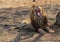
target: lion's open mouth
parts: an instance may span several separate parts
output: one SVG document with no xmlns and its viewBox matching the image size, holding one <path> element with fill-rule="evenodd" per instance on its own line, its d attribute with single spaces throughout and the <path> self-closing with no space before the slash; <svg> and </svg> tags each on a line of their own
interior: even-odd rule
<svg viewBox="0 0 60 42">
<path fill-rule="evenodd" d="M 38 9 L 36 9 L 36 14 L 37 16 L 41 16 L 41 11 Z"/>
</svg>

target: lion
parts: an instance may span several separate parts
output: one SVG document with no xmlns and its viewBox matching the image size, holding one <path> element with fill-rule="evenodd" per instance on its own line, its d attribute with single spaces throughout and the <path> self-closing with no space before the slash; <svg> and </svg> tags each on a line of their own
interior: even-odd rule
<svg viewBox="0 0 60 42">
<path fill-rule="evenodd" d="M 38 29 L 41 29 L 47 32 L 48 32 L 50 31 L 46 28 L 48 25 L 47 16 L 43 9 L 41 7 L 37 6 L 33 6 L 31 10 L 30 15 L 31 24 L 33 25 L 35 32 L 38 32 Z"/>
</svg>

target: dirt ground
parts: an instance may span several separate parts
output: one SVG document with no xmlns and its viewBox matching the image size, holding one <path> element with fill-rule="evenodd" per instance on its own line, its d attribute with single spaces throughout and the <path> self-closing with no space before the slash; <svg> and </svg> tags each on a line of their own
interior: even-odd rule
<svg viewBox="0 0 60 42">
<path fill-rule="evenodd" d="M 23 8 L 20 7 L 16 8 L 4 8 L 0 9 L 0 42 L 60 42 L 60 28 L 53 28 L 53 30 L 57 31 L 54 33 L 47 33 L 43 35 L 39 34 L 41 33 L 36 33 L 31 29 L 33 28 L 30 22 L 29 17 L 29 8 Z M 56 15 L 58 10 L 57 11 L 53 11 L 52 9 L 52 11 L 48 10 L 47 16 L 48 20 L 50 25 L 54 23 L 56 19 L 55 18 Z M 22 22 L 26 22 L 28 23 L 24 26 L 21 27 L 20 26 L 25 24 L 20 24 L 22 23 Z M 15 27 L 19 26 L 20 28 L 18 31 L 18 29 L 14 29 Z M 8 24 L 8 26 L 3 26 L 6 24 Z M 53 20 L 50 20 L 51 17 Z M 47 9 L 45 9 L 46 10 L 47 12 Z M 55 14 L 55 12 L 56 12 L 56 13 Z M 54 13 L 54 14 L 53 15 L 53 13 Z"/>
</svg>

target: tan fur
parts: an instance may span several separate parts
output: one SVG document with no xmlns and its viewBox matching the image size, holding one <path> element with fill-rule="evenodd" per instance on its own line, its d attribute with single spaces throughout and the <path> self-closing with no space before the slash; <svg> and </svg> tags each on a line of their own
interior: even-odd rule
<svg viewBox="0 0 60 42">
<path fill-rule="evenodd" d="M 40 26 L 42 25 L 42 28 L 42 29 L 46 27 L 47 23 L 46 13 L 45 15 L 44 12 L 41 7 L 41 12 L 43 16 L 43 21 L 38 19 L 37 19 L 36 15 L 35 17 L 33 11 L 34 11 L 34 7 L 32 7 L 30 14 L 30 16 L 31 22 L 35 29 L 36 30 L 40 28 L 41 28 Z M 39 24 L 38 21 L 42 21 L 43 25 L 42 24 Z"/>
</svg>

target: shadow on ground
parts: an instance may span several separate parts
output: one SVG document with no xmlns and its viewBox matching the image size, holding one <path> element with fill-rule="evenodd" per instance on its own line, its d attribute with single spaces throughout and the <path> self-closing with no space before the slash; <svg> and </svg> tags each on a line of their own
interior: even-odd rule
<svg viewBox="0 0 60 42">
<path fill-rule="evenodd" d="M 17 27 L 21 21 L 22 22 L 24 19 L 28 18 L 29 15 L 29 9 L 28 8 L 25 8 L 23 7 L 23 8 L 18 7 L 18 8 L 2 8 L 2 9 L 0 9 L 0 27 L 2 27 L 3 28 L 3 33 L 6 33 L 4 31 L 8 32 L 6 35 L 8 35 L 8 33 L 12 33 L 10 35 L 13 35 L 13 34 L 12 34 L 13 32 L 18 31 L 20 33 L 16 34 L 17 36 L 14 38 L 14 40 L 11 41 L 11 42 L 20 42 L 21 41 L 21 42 L 26 40 L 28 42 L 28 41 L 31 41 L 34 40 L 35 37 L 33 37 L 34 36 L 34 33 L 35 35 L 37 34 L 38 37 L 38 34 L 37 33 L 35 34 L 35 32 L 31 29 L 32 26 L 30 26 L 30 24 L 28 25 L 28 28 L 19 29 L 19 30 L 13 30 L 12 32 L 11 31 L 9 31 L 10 28 Z M 3 34 L 1 34 L 2 36 Z M 4 37 L 2 39 L 5 38 Z M 7 39 L 5 39 L 7 41 Z M 7 31 L 6 30 L 7 29 Z M 6 36 L 4 35 L 6 37 Z M 14 35 L 15 36 L 15 35 Z M 39 35 L 40 36 L 40 35 Z M 13 37 L 13 36 L 12 36 Z M 33 38 L 32 37 L 33 37 Z M 28 40 L 27 40 L 28 39 Z M 4 42 L 5 42 L 5 41 Z"/>
<path fill-rule="evenodd" d="M 31 24 L 28 24 L 27 27 L 24 28 L 23 26 L 21 30 L 20 28 L 18 31 L 19 33 L 18 36 L 11 42 L 34 42 L 38 41 L 39 38 L 43 36 L 44 35 L 39 34 L 41 33 L 34 32 L 34 29 Z"/>
</svg>

